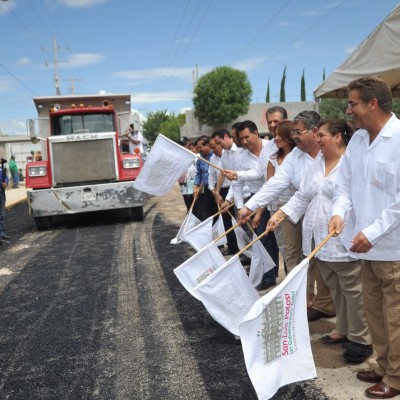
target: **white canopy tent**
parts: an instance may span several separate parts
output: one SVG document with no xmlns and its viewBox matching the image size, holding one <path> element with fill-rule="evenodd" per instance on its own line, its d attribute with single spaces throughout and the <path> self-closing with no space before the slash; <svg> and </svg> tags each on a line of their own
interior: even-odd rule
<svg viewBox="0 0 400 400">
<path fill-rule="evenodd" d="M 367 75 L 373 75 L 378 76 L 386 82 L 392 90 L 393 96 L 400 97 L 400 3 L 386 18 L 354 51 L 347 60 L 338 67 L 314 92 L 315 99 L 322 98 L 343 98 L 347 97 L 347 93 L 346 88 L 349 82 Z"/>
</svg>

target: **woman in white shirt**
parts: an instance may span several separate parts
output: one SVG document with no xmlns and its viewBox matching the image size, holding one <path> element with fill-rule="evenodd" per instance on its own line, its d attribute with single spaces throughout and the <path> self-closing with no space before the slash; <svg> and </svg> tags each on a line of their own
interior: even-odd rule
<svg viewBox="0 0 400 400">
<path fill-rule="evenodd" d="M 353 130 L 347 122 L 343 120 L 330 119 L 319 123 L 318 138 L 322 155 L 307 172 L 303 179 L 299 189 L 287 203 L 271 217 L 267 227 L 277 228 L 277 221 L 283 217 L 287 217 L 297 223 L 304 214 L 303 227 L 303 252 L 305 256 L 311 252 L 315 245 L 321 242 L 328 234 L 328 225 L 332 211 L 332 200 L 337 173 L 341 164 L 341 158 L 351 137 Z M 336 327 L 335 331 L 320 338 L 324 344 L 336 344 L 341 343 L 344 350 L 343 356 L 345 360 L 351 363 L 360 363 L 366 360 L 372 353 L 372 347 L 364 313 L 364 308 L 361 290 L 360 261 L 350 258 L 339 237 L 332 237 L 316 255 L 317 264 L 323 279 L 330 290 L 337 314 Z"/>
<path fill-rule="evenodd" d="M 292 150 L 296 145 L 291 133 L 294 128 L 293 122 L 289 120 L 283 120 L 276 125 L 275 130 L 275 144 L 278 150 L 271 155 L 267 165 L 266 181 L 270 179 L 280 167 L 285 158 Z M 269 207 L 271 215 L 287 202 L 296 191 L 294 187 L 291 184 L 288 189 L 284 190 L 277 200 L 270 203 Z M 284 239 L 281 230 L 276 230 L 274 233 L 280 253 L 284 262 L 285 273 L 287 273 L 286 264 L 286 257 L 284 243 Z M 264 212 L 264 208 L 258 210 L 252 222 L 253 227 L 256 228 L 260 222 Z M 278 266 L 276 267 L 276 272 L 278 275 Z"/>
</svg>

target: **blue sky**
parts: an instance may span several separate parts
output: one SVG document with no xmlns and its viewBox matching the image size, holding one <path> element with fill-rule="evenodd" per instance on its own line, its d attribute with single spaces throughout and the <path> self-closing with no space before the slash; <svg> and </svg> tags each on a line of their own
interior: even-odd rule
<svg viewBox="0 0 400 400">
<path fill-rule="evenodd" d="M 271 101 L 278 101 L 283 70 L 286 65 L 286 101 L 299 101 L 301 76 L 304 68 L 305 74 L 307 100 L 313 100 L 313 90 L 321 83 L 324 67 L 327 78 L 398 4 L 398 0 L 327 0 L 249 0 L 60 0 L 0 0 L 0 36 L 2 40 L 0 55 L 0 131 L 7 134 L 26 134 L 26 120 L 36 115 L 31 97 L 55 95 L 53 42 L 55 37 L 59 48 L 57 55 L 61 94 L 70 94 L 72 83 L 76 94 L 109 93 L 132 93 L 132 107 L 145 115 L 150 111 L 165 110 L 177 113 L 186 108 L 192 108 L 193 79 L 218 66 L 227 65 L 246 71 L 253 89 L 252 102 L 264 102 L 268 80 L 270 81 Z"/>
</svg>

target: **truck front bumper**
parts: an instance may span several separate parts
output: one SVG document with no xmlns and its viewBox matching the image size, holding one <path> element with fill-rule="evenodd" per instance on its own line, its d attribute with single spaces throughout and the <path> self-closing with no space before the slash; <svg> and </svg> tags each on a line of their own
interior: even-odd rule
<svg viewBox="0 0 400 400">
<path fill-rule="evenodd" d="M 34 217 L 39 217 L 56 215 L 73 214 L 85 212 L 138 207 L 143 207 L 144 203 L 144 194 L 133 187 L 133 181 L 94 185 L 70 187 L 62 188 L 40 189 L 28 189 L 27 194 L 30 210 L 30 214 Z"/>
</svg>

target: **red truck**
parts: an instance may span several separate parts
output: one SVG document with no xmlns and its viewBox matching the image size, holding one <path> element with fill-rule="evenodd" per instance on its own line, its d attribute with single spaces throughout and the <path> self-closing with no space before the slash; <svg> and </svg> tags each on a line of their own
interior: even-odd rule
<svg viewBox="0 0 400 400">
<path fill-rule="evenodd" d="M 132 186 L 143 165 L 141 153 L 133 154 L 124 151 L 123 138 L 131 120 L 131 99 L 129 94 L 112 94 L 110 95 L 78 95 L 39 97 L 33 98 L 38 114 L 37 124 L 34 119 L 28 121 L 29 133 L 33 142 L 41 141 L 42 160 L 28 163 L 26 169 L 26 185 L 30 212 L 38 229 L 43 230 L 51 227 L 53 216 L 108 210 L 120 209 L 131 220 L 143 220 L 144 195 Z"/>
</svg>

